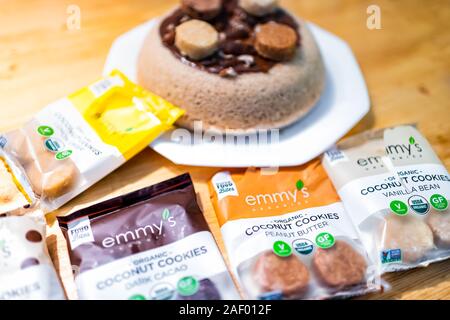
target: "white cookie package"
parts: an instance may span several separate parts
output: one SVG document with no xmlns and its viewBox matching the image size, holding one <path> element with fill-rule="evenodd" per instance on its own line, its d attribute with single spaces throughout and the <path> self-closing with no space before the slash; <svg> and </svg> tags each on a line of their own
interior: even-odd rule
<svg viewBox="0 0 450 320">
<path fill-rule="evenodd" d="M 450 178 L 448 172 L 427 141 L 414 126 L 400 126 L 391 128 L 365 132 L 349 138 L 338 144 L 336 148 L 326 152 L 323 158 L 323 164 L 335 186 L 347 210 L 358 230 L 369 254 L 377 261 L 383 272 L 403 270 L 421 266 L 426 266 L 430 263 L 450 258 L 450 215 L 448 207 L 448 201 L 450 197 Z"/>
</svg>

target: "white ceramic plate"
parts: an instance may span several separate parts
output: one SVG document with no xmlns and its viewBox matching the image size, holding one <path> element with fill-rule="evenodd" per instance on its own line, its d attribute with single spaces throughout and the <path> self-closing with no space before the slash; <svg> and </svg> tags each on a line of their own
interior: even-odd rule
<svg viewBox="0 0 450 320">
<path fill-rule="evenodd" d="M 323 56 L 327 71 L 326 88 L 317 106 L 303 119 L 291 126 L 280 131 L 278 141 L 272 139 L 270 135 L 267 139 L 270 143 L 264 143 L 264 135 L 224 141 L 217 137 L 215 141 L 211 139 L 202 139 L 201 133 L 196 135 L 187 132 L 171 131 L 158 138 L 150 145 L 154 150 L 177 164 L 197 166 L 222 167 L 262 167 L 293 166 L 302 164 L 320 155 L 348 132 L 370 110 L 370 102 L 366 85 L 358 64 L 349 46 L 339 38 L 313 24 L 308 24 L 317 41 Z M 104 69 L 104 75 L 108 74 L 111 70 L 117 68 L 127 75 L 131 80 L 136 81 L 136 68 L 138 54 L 147 33 L 157 20 L 151 20 L 146 23 L 135 28 L 116 39 L 108 55 Z M 175 137 L 185 137 L 181 141 Z"/>
</svg>

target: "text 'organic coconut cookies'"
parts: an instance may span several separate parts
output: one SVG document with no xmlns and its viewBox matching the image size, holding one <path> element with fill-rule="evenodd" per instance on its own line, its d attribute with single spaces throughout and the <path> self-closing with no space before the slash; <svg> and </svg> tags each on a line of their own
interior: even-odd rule
<svg viewBox="0 0 450 320">
<path fill-rule="evenodd" d="M 75 279 L 80 299 L 122 300 L 126 299 L 141 300 L 218 300 L 239 299 L 239 296 L 213 237 L 197 203 L 195 191 L 190 176 L 186 174 L 140 190 L 100 203 L 67 216 L 57 218 L 68 244 L 71 263 L 75 271 Z"/>
<path fill-rule="evenodd" d="M 260 170 L 251 168 L 245 171 L 219 172 L 212 179 L 210 184 L 213 203 L 217 214 L 226 249 L 234 272 L 248 299 L 322 299 L 357 295 L 377 290 L 379 286 L 379 274 L 372 261 L 368 258 L 355 230 L 321 164 L 317 160 L 300 167 L 284 168 L 273 174 L 266 175 Z"/>
<path fill-rule="evenodd" d="M 450 195 L 450 178 L 447 170 L 438 158 L 425 138 L 413 126 L 401 126 L 392 128 L 370 131 L 348 138 L 326 153 L 323 159 L 324 166 L 344 203 L 346 209 L 360 233 L 367 250 L 372 258 L 380 265 L 383 271 L 396 271 L 421 266 L 450 257 L 450 213 L 448 207 Z"/>
</svg>

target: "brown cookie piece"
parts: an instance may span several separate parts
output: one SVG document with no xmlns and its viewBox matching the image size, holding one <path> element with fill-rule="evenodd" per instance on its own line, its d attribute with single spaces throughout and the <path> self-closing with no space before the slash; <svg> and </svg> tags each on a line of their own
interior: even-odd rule
<svg viewBox="0 0 450 320">
<path fill-rule="evenodd" d="M 46 137 L 39 135 L 37 131 L 37 124 L 31 123 L 26 125 L 23 129 L 15 131 L 10 140 L 8 147 L 8 149 L 12 154 L 22 165 L 26 165 L 34 161 L 42 155 L 48 152 L 44 145 Z"/>
<path fill-rule="evenodd" d="M 77 171 L 76 167 L 71 160 L 63 160 L 61 161 L 53 160 L 56 161 L 52 167 L 43 168 L 35 163 L 31 163 L 24 167 L 28 178 L 36 194 L 48 198 L 55 198 L 60 196 L 69 191 L 76 179 L 77 175 Z"/>
<path fill-rule="evenodd" d="M 205 20 L 210 20 L 214 18 L 221 12 L 222 6 L 222 0 L 183 0 L 181 6 L 183 12 L 196 19 Z"/>
<path fill-rule="evenodd" d="M 433 233 L 435 242 L 438 246 L 447 248 L 450 247 L 450 212 L 434 212 L 434 211 L 429 214 L 427 221 L 428 226 L 429 226 Z"/>
<path fill-rule="evenodd" d="M 295 54 L 297 46 L 297 35 L 294 29 L 286 25 L 274 22 L 268 22 L 268 23 L 256 26 L 255 32 L 255 49 L 263 57 L 277 61 L 284 61 L 292 59 Z"/>
<path fill-rule="evenodd" d="M 341 288 L 358 284 L 363 282 L 366 272 L 367 264 L 363 256 L 359 253 L 350 245 L 344 241 L 337 240 L 333 247 L 326 249 L 318 248 L 313 258 L 313 267 L 316 274 L 322 282 L 331 287 Z"/>
<path fill-rule="evenodd" d="M 38 259 L 34 258 L 26 258 L 21 264 L 20 268 L 23 269 L 37 265 L 39 265 L 40 264 Z"/>
<path fill-rule="evenodd" d="M 41 242 L 43 238 L 42 237 L 42 236 L 38 231 L 34 230 L 30 230 L 25 234 L 25 238 L 29 241 L 35 243 Z"/>
<path fill-rule="evenodd" d="M 27 138 L 23 132 L 21 131 L 17 131 L 14 135 L 10 142 L 8 143 L 7 147 L 9 152 L 23 165 L 24 165 L 32 161 L 32 153 L 30 152 Z"/>
<path fill-rule="evenodd" d="M 384 250 L 395 249 L 401 249 L 402 261 L 408 263 L 412 263 L 417 261 L 424 257 L 434 247 L 433 234 L 429 226 L 419 218 L 414 217 L 409 215 L 405 216 L 399 216 L 394 214 L 390 214 L 385 217 L 384 232 L 384 237 L 382 244 Z"/>
<path fill-rule="evenodd" d="M 255 16 L 260 17 L 268 14 L 271 13 L 277 9 L 278 5 L 278 1 L 276 0 L 239 0 L 239 5 L 248 13 Z"/>
<path fill-rule="evenodd" d="M 302 294 L 308 286 L 310 278 L 308 269 L 294 254 L 287 257 L 280 257 L 271 251 L 267 251 L 259 256 L 253 267 L 253 279 L 261 288 L 265 292 L 280 291 L 287 297 Z"/>
<path fill-rule="evenodd" d="M 218 49 L 219 39 L 219 35 L 212 25 L 206 22 L 199 20 L 190 20 L 176 27 L 175 44 L 178 49 L 185 55 L 194 60 L 200 60 L 213 54 Z"/>
</svg>

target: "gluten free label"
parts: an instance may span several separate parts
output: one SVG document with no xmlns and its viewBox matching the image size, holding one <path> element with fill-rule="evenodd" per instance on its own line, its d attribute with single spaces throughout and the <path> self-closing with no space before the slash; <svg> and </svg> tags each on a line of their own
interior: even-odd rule
<svg viewBox="0 0 450 320">
<path fill-rule="evenodd" d="M 177 284 L 177 289 L 180 295 L 185 296 L 190 296 L 194 294 L 199 290 L 199 285 L 200 287 L 199 281 L 195 278 L 191 276 L 187 276 L 180 279 Z"/>
<path fill-rule="evenodd" d="M 318 247 L 325 249 L 331 248 L 335 243 L 335 238 L 330 233 L 324 232 L 325 233 L 320 233 L 316 238 L 316 243 Z"/>
<path fill-rule="evenodd" d="M 433 207 L 437 210 L 442 211 L 447 209 L 448 207 L 448 200 L 443 196 L 439 194 L 435 194 L 430 197 L 430 202 Z"/>
</svg>

